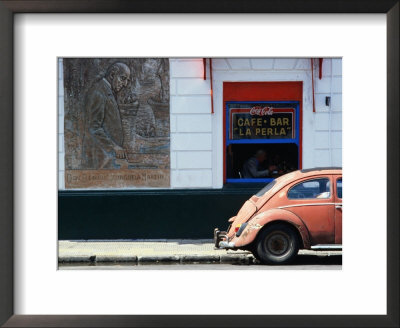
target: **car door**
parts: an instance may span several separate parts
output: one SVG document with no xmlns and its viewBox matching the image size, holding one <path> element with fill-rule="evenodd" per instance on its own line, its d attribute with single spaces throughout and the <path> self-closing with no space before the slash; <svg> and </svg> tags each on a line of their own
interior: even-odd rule
<svg viewBox="0 0 400 328">
<path fill-rule="evenodd" d="M 335 244 L 335 220 L 334 213 L 335 207 L 331 175 L 322 175 L 307 178 L 297 182 L 288 187 L 287 192 L 287 206 L 280 207 L 296 214 L 305 224 L 309 232 L 312 245 L 325 244 Z"/>
<path fill-rule="evenodd" d="M 335 244 L 342 244 L 342 176 L 336 176 L 334 177 L 335 193 Z"/>
</svg>

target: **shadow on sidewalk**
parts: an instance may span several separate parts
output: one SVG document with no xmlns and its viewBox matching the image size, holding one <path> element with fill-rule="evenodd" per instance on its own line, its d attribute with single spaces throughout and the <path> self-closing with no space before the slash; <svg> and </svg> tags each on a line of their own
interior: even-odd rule
<svg viewBox="0 0 400 328">
<path fill-rule="evenodd" d="M 319 256 L 317 256 L 319 255 L 298 255 L 293 261 L 292 263 L 284 265 L 287 266 L 297 266 L 306 265 L 342 265 L 342 255 Z M 253 264 L 256 265 L 261 265 L 263 264 L 257 263 Z"/>
</svg>

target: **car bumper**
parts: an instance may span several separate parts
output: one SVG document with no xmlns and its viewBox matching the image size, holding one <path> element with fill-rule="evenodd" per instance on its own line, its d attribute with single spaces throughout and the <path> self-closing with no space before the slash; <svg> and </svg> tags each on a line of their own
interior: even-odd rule
<svg viewBox="0 0 400 328">
<path fill-rule="evenodd" d="M 230 249 L 235 248 L 235 246 L 233 242 L 229 242 L 228 236 L 226 231 L 221 231 L 217 228 L 215 228 L 214 231 L 214 248 L 217 249 Z"/>
</svg>

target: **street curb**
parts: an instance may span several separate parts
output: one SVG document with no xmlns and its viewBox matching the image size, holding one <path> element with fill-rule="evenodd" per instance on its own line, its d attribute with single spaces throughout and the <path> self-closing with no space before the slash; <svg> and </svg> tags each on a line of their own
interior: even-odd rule
<svg viewBox="0 0 400 328">
<path fill-rule="evenodd" d="M 180 261 L 180 257 L 178 256 L 139 256 L 137 262 L 140 263 L 169 263 L 178 262 Z"/>
<path fill-rule="evenodd" d="M 96 256 L 95 258 L 95 262 L 132 262 L 136 263 L 138 261 L 138 257 L 136 256 Z"/>
<path fill-rule="evenodd" d="M 99 263 L 112 262 L 116 263 L 120 262 L 129 263 L 144 263 L 148 264 L 153 263 L 155 264 L 160 263 L 180 263 L 184 264 L 209 263 L 222 263 L 226 264 L 233 263 L 248 264 L 252 263 L 253 259 L 252 255 L 244 254 L 238 255 L 189 255 L 145 256 L 103 256 L 105 255 L 98 256 L 94 255 L 80 256 L 63 256 L 58 258 L 59 263 Z"/>
<path fill-rule="evenodd" d="M 204 255 L 206 256 L 198 255 L 186 255 L 181 257 L 181 263 L 216 263 L 220 262 L 220 256 L 218 255 Z"/>
<path fill-rule="evenodd" d="M 221 255 L 220 258 L 220 263 L 227 264 L 249 264 L 253 263 L 254 257 L 251 255 L 246 255 L 248 254 L 244 255 L 236 255 L 232 256 L 228 255 Z"/>
<path fill-rule="evenodd" d="M 88 256 L 76 256 L 70 257 L 72 256 L 63 257 L 59 257 L 58 260 L 59 263 L 63 263 L 80 262 L 93 262 L 96 260 L 96 256 L 92 256 L 86 255 Z"/>
<path fill-rule="evenodd" d="M 142 255 L 138 256 L 134 255 L 65 255 L 58 257 L 58 263 L 62 264 L 81 263 L 88 263 L 92 264 L 101 263 L 152 264 L 207 264 L 205 263 L 214 264 L 220 263 L 223 264 L 254 264 L 259 262 L 250 253 L 238 254 L 227 253 L 222 255 L 208 254 L 200 255 L 196 254 L 190 255 L 191 254 L 169 255 L 160 255 L 156 256 L 152 255 Z M 337 255 L 341 255 L 342 252 L 323 252 L 315 253 L 315 251 L 304 250 L 298 253 L 304 255 L 315 255 L 319 257 L 327 257 Z"/>
</svg>

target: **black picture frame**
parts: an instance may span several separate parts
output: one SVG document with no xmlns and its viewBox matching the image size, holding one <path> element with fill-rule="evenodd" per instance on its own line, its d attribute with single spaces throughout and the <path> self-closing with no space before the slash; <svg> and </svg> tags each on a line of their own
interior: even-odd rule
<svg viewBox="0 0 400 328">
<path fill-rule="evenodd" d="M 56 0 L 0 0 L 0 150 L 0 323 L 6 327 L 142 327 L 159 326 L 192 327 L 204 326 L 293 327 L 399 327 L 399 153 L 399 16 L 399 0 L 276 0 L 269 1 L 253 0 L 206 0 L 200 1 L 166 0 L 96 0 L 90 1 Z M 386 13 L 387 19 L 387 244 L 387 315 L 326 315 L 254 316 L 176 316 L 131 316 L 127 315 L 113 316 L 63 315 L 14 315 L 13 278 L 13 203 L 14 197 L 13 176 L 13 18 L 15 13 L 123 13 L 291 13 Z"/>
</svg>

